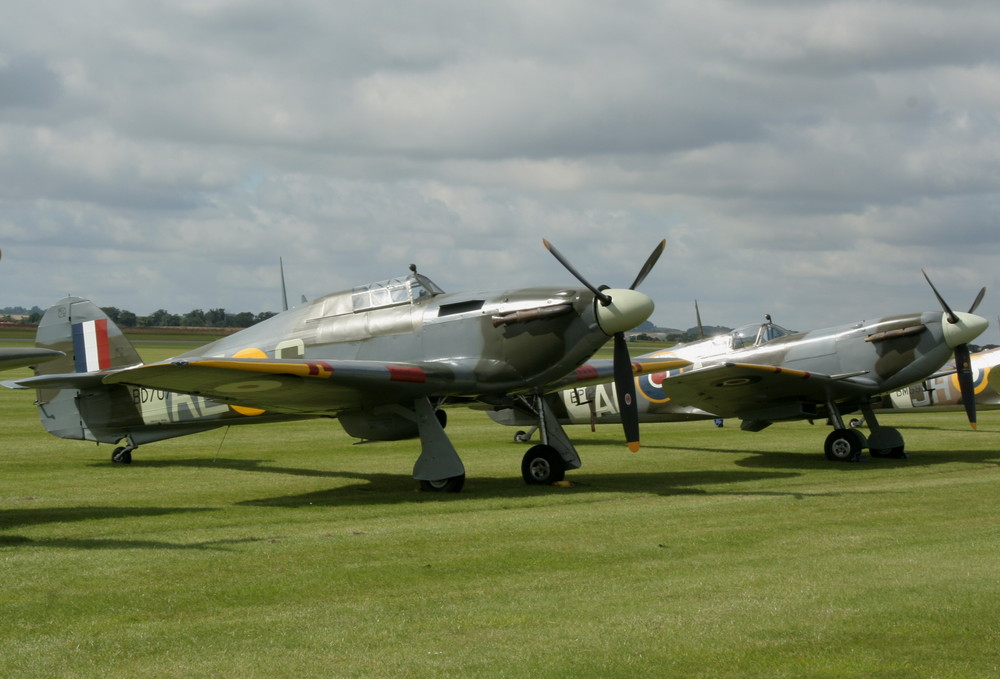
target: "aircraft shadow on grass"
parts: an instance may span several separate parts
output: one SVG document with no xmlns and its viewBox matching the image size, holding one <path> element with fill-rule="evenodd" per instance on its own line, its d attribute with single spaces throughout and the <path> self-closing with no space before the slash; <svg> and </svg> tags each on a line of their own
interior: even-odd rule
<svg viewBox="0 0 1000 679">
<path fill-rule="evenodd" d="M 34 508 L 0 510 L 0 531 L 56 523 L 62 523 L 108 519 L 112 520 L 185 514 L 208 511 L 212 509 L 151 507 L 142 508 L 128 507 L 88 507 Z M 111 538 L 32 538 L 22 535 L 0 532 L 0 549 L 11 547 L 57 547 L 75 549 L 127 549 L 224 550 L 226 545 L 257 541 L 257 538 L 209 541 L 188 544 L 146 540 L 127 540 Z"/>
<path fill-rule="evenodd" d="M 240 501 L 237 505 L 275 507 L 382 505 L 430 501 L 475 501 L 494 498 L 532 498 L 544 493 L 565 492 L 576 494 L 615 491 L 662 495 L 712 494 L 704 486 L 718 486 L 762 480 L 794 477 L 796 473 L 731 470 L 686 471 L 682 472 L 578 473 L 569 487 L 555 489 L 550 486 L 527 486 L 516 482 L 516 477 L 476 477 L 476 498 L 452 495 L 420 492 L 409 475 L 403 474 L 320 470 L 271 465 L 269 460 L 220 458 L 214 459 L 190 458 L 143 462 L 143 466 L 187 466 L 271 474 L 354 480 L 358 482 L 306 493 Z"/>
<path fill-rule="evenodd" d="M 236 504 L 248 506 L 294 507 L 314 505 L 321 506 L 384 505 L 429 501 L 469 501 L 468 496 L 420 492 L 410 476 L 404 473 L 363 473 L 351 471 L 325 470 L 273 465 L 271 460 L 258 459 L 206 458 L 143 460 L 143 467 L 190 467 L 306 477 L 354 480 L 358 482 L 307 493 L 241 501 Z M 565 488 L 554 488 L 550 486 L 529 486 L 518 483 L 515 477 L 484 477 L 475 479 L 476 499 L 535 497 L 542 493 L 562 492 L 581 493 L 624 491 L 642 494 L 672 495 L 707 494 L 711 493 L 700 487 L 793 477 L 797 473 L 730 470 L 708 470 L 676 472 L 580 473 L 574 476 L 572 484 Z"/>
<path fill-rule="evenodd" d="M 905 459 L 872 459 L 863 455 L 858 462 L 862 464 L 846 465 L 836 470 L 841 473 L 862 473 L 879 468 L 893 469 L 908 467 L 926 467 L 957 462 L 981 465 L 1000 465 L 1000 452 L 979 450 L 952 450 L 948 451 L 919 451 Z M 802 454 L 794 452 L 767 452 L 753 454 L 735 463 L 740 467 L 753 468 L 808 470 L 831 469 L 817 459 L 810 459 Z M 727 451 L 746 455 L 746 451 L 734 451 Z M 711 452 L 728 452 L 719 450 Z"/>
<path fill-rule="evenodd" d="M 0 549 L 14 547 L 41 547 L 86 550 L 136 549 L 193 550 L 229 551 L 225 548 L 229 545 L 258 542 L 264 538 L 250 538 L 208 541 L 193 543 L 176 543 L 160 541 L 138 540 L 126 540 L 110 538 L 33 538 L 17 535 L 0 535 Z"/>
</svg>

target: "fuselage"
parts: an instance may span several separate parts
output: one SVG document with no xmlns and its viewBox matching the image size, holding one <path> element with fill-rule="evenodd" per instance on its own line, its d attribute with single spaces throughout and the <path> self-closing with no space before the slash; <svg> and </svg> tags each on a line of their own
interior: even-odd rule
<svg viewBox="0 0 1000 679">
<path fill-rule="evenodd" d="M 532 389 L 571 372 L 608 341 L 608 334 L 602 331 L 595 312 L 594 295 L 584 288 L 532 288 L 495 292 L 449 294 L 427 290 L 429 285 L 411 277 L 380 283 L 376 290 L 368 286 L 350 291 L 334 293 L 278 315 L 255 326 L 177 357 L 227 357 L 323 360 L 352 360 L 432 364 L 444 373 L 454 368 L 456 391 L 468 396 Z"/>
</svg>

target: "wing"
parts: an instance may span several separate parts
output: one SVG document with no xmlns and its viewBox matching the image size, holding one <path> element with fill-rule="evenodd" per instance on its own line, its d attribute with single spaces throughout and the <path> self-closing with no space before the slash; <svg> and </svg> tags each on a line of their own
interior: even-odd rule
<svg viewBox="0 0 1000 679">
<path fill-rule="evenodd" d="M 457 392 L 460 382 L 455 367 L 436 364 L 406 363 L 395 364 L 370 361 L 326 361 L 299 359 L 213 359 L 207 358 L 157 363 L 123 370 L 104 376 L 103 383 L 135 385 L 160 390 L 193 394 L 237 405 L 282 413 L 330 415 L 358 406 L 400 402 L 424 395 Z"/>
<path fill-rule="evenodd" d="M 726 363 L 665 377 L 662 386 L 665 394 L 679 404 L 695 406 L 723 417 L 739 417 L 745 419 L 785 419 L 781 416 L 783 404 L 825 404 L 828 400 L 839 401 L 876 392 L 875 383 L 860 378 L 864 373 L 834 376 L 776 366 L 733 363 Z"/>
</svg>

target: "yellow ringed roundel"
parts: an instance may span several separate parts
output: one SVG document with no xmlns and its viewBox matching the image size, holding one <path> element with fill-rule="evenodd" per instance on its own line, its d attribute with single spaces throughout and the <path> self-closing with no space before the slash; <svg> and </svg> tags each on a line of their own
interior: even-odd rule
<svg viewBox="0 0 1000 679">
<path fill-rule="evenodd" d="M 255 347 L 248 347 L 237 352 L 232 356 L 235 358 L 253 358 L 264 359 L 268 358 L 267 353 Z M 242 406 L 230 405 L 229 407 L 236 413 L 246 416 L 259 416 L 267 411 L 260 409 Z"/>
<path fill-rule="evenodd" d="M 977 368 L 973 368 L 973 378 L 974 392 L 977 396 L 984 391 L 989 384 L 988 376 L 990 371 L 990 368 L 981 369 Z M 960 392 L 960 387 L 957 373 L 951 375 L 951 382 L 952 386 L 955 390 Z"/>
</svg>

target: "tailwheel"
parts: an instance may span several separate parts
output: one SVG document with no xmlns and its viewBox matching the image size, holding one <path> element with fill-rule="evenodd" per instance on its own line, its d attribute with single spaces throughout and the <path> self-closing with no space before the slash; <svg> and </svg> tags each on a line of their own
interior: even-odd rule
<svg viewBox="0 0 1000 679">
<path fill-rule="evenodd" d="M 833 461 L 858 461 L 865 444 L 865 438 L 859 431 L 851 429 L 835 429 L 825 440 L 824 450 L 827 459 Z"/>
<path fill-rule="evenodd" d="M 525 483 L 532 485 L 541 485 L 557 483 L 564 479 L 566 469 L 563 459 L 557 450 L 549 445 L 540 444 L 529 449 L 522 459 L 522 473 Z"/>
<path fill-rule="evenodd" d="M 461 491 L 464 485 L 465 475 L 461 475 L 433 481 L 429 480 L 420 480 L 420 489 L 425 492 L 450 493 L 457 493 Z"/>
<path fill-rule="evenodd" d="M 112 463 L 117 464 L 131 464 L 132 461 L 131 448 L 125 446 L 115 447 L 112 453 L 111 458 Z"/>
</svg>

